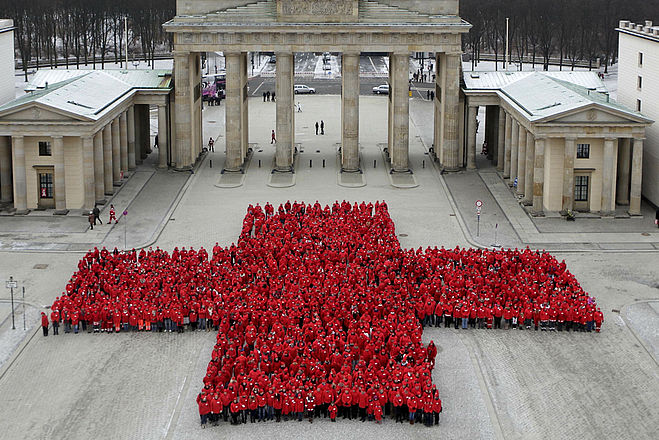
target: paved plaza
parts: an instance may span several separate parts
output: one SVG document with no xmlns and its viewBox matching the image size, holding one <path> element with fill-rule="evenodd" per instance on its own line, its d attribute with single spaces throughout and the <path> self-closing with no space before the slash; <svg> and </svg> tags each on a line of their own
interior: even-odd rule
<svg viewBox="0 0 659 440">
<path fill-rule="evenodd" d="M 156 170 L 157 150 L 130 177 L 111 202 L 130 213 L 116 225 L 101 225 L 90 231 L 80 212 L 56 219 L 32 214 L 22 219 L 0 217 L 0 277 L 14 276 L 26 290 L 26 331 L 23 327 L 22 305 L 17 310 L 15 331 L 11 327 L 8 290 L 0 294 L 0 437 L 18 439 L 358 438 L 542 439 L 584 438 L 655 439 L 659 418 L 659 234 L 647 205 L 642 218 L 580 219 L 570 224 L 559 219 L 529 217 L 489 163 L 479 156 L 478 169 L 441 176 L 427 153 L 432 137 L 432 104 L 415 95 L 410 104 L 410 162 L 418 187 L 395 188 L 384 164 L 381 146 L 387 139 L 387 96 L 362 96 L 360 100 L 360 155 L 365 187 L 339 186 L 337 151 L 340 140 L 341 97 L 329 95 L 295 96 L 303 111 L 295 114 L 296 141 L 300 143 L 294 185 L 283 189 L 268 186 L 275 153 L 269 135 L 275 124 L 275 104 L 251 97 L 249 126 L 253 155 L 238 188 L 218 187 L 224 160 L 224 105 L 204 108 L 204 139 L 217 138 L 214 152 L 207 153 L 192 173 Z M 439 346 L 434 377 L 444 404 L 438 428 L 395 423 L 388 419 L 381 425 L 356 421 L 272 422 L 232 426 L 226 423 L 200 430 L 196 399 L 215 339 L 214 331 L 178 334 L 84 334 L 42 337 L 37 314 L 63 290 L 84 250 L 94 246 L 123 247 L 157 246 L 170 251 L 176 246 L 211 248 L 217 242 L 225 247 L 237 239 L 248 204 L 293 200 L 326 203 L 343 200 L 387 201 L 402 248 L 433 246 L 493 246 L 550 249 L 559 260 L 564 259 L 585 290 L 596 297 L 605 317 L 602 333 L 551 333 L 527 331 L 427 329 L 422 338 Z M 485 205 L 478 225 L 473 203 L 480 198 Z M 325 121 L 325 135 L 315 135 L 315 121 Z"/>
</svg>

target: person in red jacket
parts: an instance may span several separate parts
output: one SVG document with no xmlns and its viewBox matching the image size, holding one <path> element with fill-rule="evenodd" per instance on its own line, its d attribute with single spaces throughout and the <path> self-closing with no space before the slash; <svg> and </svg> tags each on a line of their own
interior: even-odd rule
<svg viewBox="0 0 659 440">
<path fill-rule="evenodd" d="M 417 399 L 416 397 L 412 395 L 412 396 L 408 397 L 407 402 L 408 409 L 409 413 L 409 421 L 412 426 L 415 422 L 417 406 L 418 406 Z"/>
<path fill-rule="evenodd" d="M 442 411 L 442 402 L 440 398 L 439 397 L 438 393 L 435 393 L 435 396 L 433 400 L 433 406 L 434 424 L 437 425 L 439 424 L 439 415 Z"/>
<path fill-rule="evenodd" d="M 58 310 L 52 310 L 50 318 L 52 323 L 53 331 L 53 335 L 58 335 L 59 324 L 60 314 Z"/>
<path fill-rule="evenodd" d="M 234 399 L 232 403 L 230 404 L 231 424 L 234 425 L 239 425 L 240 407 L 238 400 L 239 399 Z"/>
<path fill-rule="evenodd" d="M 217 391 L 212 397 L 210 401 L 211 414 L 210 419 L 211 417 L 211 422 L 215 425 L 217 425 L 221 414 L 223 410 L 222 402 L 220 397 Z"/>
<path fill-rule="evenodd" d="M 337 407 L 334 401 L 332 401 L 329 406 L 328 409 L 329 415 L 331 422 L 336 422 L 337 408 Z"/>
<path fill-rule="evenodd" d="M 201 428 L 205 428 L 209 414 L 211 409 L 205 393 L 199 393 L 197 400 L 199 411 L 201 422 Z"/>
<path fill-rule="evenodd" d="M 47 315 L 43 312 L 41 312 L 41 318 L 42 324 L 43 336 L 46 337 L 48 336 L 48 331 L 49 323 Z"/>
<path fill-rule="evenodd" d="M 598 307 L 594 313 L 593 312 L 593 317 L 595 325 L 595 330 L 598 334 L 600 332 L 602 323 L 603 321 L 603 315 L 599 308 Z"/>
</svg>

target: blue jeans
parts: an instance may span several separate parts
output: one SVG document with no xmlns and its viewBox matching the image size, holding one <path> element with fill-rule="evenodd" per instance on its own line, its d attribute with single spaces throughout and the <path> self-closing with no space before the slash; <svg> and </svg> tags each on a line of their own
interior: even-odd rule
<svg viewBox="0 0 659 440">
<path fill-rule="evenodd" d="M 415 412 L 409 412 L 409 420 L 412 421 L 414 420 L 415 416 Z"/>
<path fill-rule="evenodd" d="M 462 318 L 462 327 L 463 329 L 467 329 L 468 323 L 468 318 Z"/>
<path fill-rule="evenodd" d="M 77 324 L 75 325 L 73 325 L 74 333 L 77 334 L 78 332 L 79 325 Z"/>
</svg>

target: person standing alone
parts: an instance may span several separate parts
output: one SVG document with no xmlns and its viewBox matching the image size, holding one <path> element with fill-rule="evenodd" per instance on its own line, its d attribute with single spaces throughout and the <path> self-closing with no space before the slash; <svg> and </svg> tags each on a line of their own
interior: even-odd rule
<svg viewBox="0 0 659 440">
<path fill-rule="evenodd" d="M 318 135 L 319 133 L 319 124 L 317 121 L 315 124 L 315 134 Z"/>
<path fill-rule="evenodd" d="M 320 123 L 321 135 L 324 135 L 324 122 L 322 119 Z"/>
<path fill-rule="evenodd" d="M 276 142 L 275 130 L 273 129 L 271 133 L 271 144 L 277 143 Z"/>
<path fill-rule="evenodd" d="M 48 336 L 48 329 L 49 323 L 48 318 L 44 312 L 41 312 L 42 328 L 43 332 L 43 336 L 46 337 Z"/>
</svg>

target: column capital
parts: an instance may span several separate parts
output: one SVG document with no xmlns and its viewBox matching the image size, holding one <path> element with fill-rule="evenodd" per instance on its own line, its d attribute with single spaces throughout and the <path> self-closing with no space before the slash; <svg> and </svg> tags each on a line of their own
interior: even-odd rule
<svg viewBox="0 0 659 440">
<path fill-rule="evenodd" d="M 578 138 L 578 136 L 574 135 L 567 135 L 569 136 L 565 136 L 565 141 L 567 141 L 576 142 L 576 141 Z"/>
<path fill-rule="evenodd" d="M 617 137 L 607 136 L 606 138 L 605 136 L 605 141 L 607 141 L 612 142 L 617 140 L 618 139 Z"/>
<path fill-rule="evenodd" d="M 163 103 L 158 103 L 157 106 L 158 109 L 163 108 L 165 108 L 167 105 Z"/>
<path fill-rule="evenodd" d="M 51 138 L 54 139 L 63 139 L 63 136 L 61 135 L 52 135 Z"/>
<path fill-rule="evenodd" d="M 635 141 L 642 141 L 646 140 L 646 137 L 633 137 L 632 139 Z"/>
<path fill-rule="evenodd" d="M 342 53 L 342 55 L 347 56 L 360 56 L 361 52 L 360 50 L 356 49 L 347 49 L 349 50 L 344 50 Z"/>
<path fill-rule="evenodd" d="M 11 135 L 12 139 L 22 140 L 24 139 L 24 135 Z"/>
</svg>

